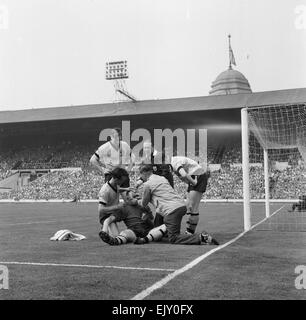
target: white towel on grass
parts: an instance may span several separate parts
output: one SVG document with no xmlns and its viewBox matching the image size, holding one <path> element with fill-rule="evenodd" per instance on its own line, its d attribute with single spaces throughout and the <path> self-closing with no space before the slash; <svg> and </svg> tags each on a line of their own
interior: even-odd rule
<svg viewBox="0 0 306 320">
<path fill-rule="evenodd" d="M 83 235 L 74 233 L 71 231 L 66 229 L 64 230 L 60 230 L 55 233 L 53 237 L 50 238 L 51 241 L 64 241 L 71 240 L 76 241 L 85 239 L 87 238 Z"/>
</svg>

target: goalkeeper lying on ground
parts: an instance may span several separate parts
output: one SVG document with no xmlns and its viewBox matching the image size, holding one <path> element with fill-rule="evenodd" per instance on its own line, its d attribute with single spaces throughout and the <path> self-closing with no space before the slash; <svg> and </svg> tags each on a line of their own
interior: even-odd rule
<svg viewBox="0 0 306 320">
<path fill-rule="evenodd" d="M 165 224 L 153 229 L 153 224 L 154 218 L 151 211 L 148 207 L 145 208 L 139 205 L 132 191 L 130 191 L 127 195 L 126 199 L 124 204 L 119 204 L 118 206 L 110 208 L 110 215 L 104 222 L 101 230 L 99 235 L 102 240 L 110 245 L 119 245 L 134 242 L 139 238 L 149 237 L 151 241 L 158 241 L 165 235 L 166 231 Z M 115 237 L 111 236 L 108 232 L 110 224 L 114 222 L 119 222 L 123 221 L 127 228 L 119 233 L 119 235 Z"/>
</svg>

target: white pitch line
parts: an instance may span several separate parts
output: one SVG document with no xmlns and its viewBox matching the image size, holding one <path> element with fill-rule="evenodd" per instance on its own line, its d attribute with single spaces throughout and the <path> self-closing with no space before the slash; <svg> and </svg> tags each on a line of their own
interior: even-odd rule
<svg viewBox="0 0 306 320">
<path fill-rule="evenodd" d="M 51 221 L 36 221 L 30 222 L 18 223 L 2 224 L 1 226 L 5 227 L 8 226 L 26 225 L 39 224 L 52 223 L 59 222 L 54 220 L 53 220 Z"/>
<path fill-rule="evenodd" d="M 92 218 L 84 218 L 80 219 L 75 219 L 67 221 L 56 220 L 42 221 L 34 221 L 30 222 L 16 223 L 6 224 L 2 224 L 0 225 L 4 227 L 8 226 L 25 225 L 39 224 L 52 223 L 71 223 L 77 221 L 82 221 L 91 219 L 92 221 Z"/>
<path fill-rule="evenodd" d="M 175 269 L 152 268 L 132 267 L 118 266 L 114 266 L 92 265 L 72 264 L 49 263 L 29 262 L 20 262 L 4 261 L 0 261 L 0 264 L 5 265 L 22 265 L 41 266 L 45 266 L 66 267 L 71 267 L 88 268 L 105 269 L 103 268 L 114 269 L 137 270 L 154 271 L 175 271 Z"/>
<path fill-rule="evenodd" d="M 153 285 L 146 289 L 142 291 L 130 299 L 133 300 L 142 300 L 148 296 L 154 291 L 161 288 L 165 285 L 170 281 L 179 275 L 192 268 L 199 263 L 214 253 L 226 247 L 235 242 L 242 237 L 247 233 L 268 219 L 266 216 L 265 218 L 260 221 L 256 224 L 254 225 L 248 230 L 241 233 L 237 236 L 231 240 L 211 250 L 200 256 L 181 268 L 174 271 L 173 273 L 169 274 L 159 281 L 153 284 Z M 271 214 L 269 218 L 271 217 L 282 209 L 285 205 L 280 208 Z"/>
</svg>

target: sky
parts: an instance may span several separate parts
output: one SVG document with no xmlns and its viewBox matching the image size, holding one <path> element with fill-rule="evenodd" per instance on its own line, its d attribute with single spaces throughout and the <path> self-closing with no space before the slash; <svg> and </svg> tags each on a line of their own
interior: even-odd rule
<svg viewBox="0 0 306 320">
<path fill-rule="evenodd" d="M 145 100 L 203 96 L 208 95 L 213 81 L 220 73 L 228 68 L 228 34 L 231 34 L 231 44 L 237 65 L 233 68 L 242 72 L 249 81 L 253 92 L 306 87 L 306 0 L 149 0 L 0 0 L 0 111 L 104 103 L 114 102 L 118 97 L 115 93 L 113 82 L 105 79 L 105 66 L 108 61 L 127 60 L 129 77 L 125 82 L 126 88 L 137 100 Z"/>
</svg>

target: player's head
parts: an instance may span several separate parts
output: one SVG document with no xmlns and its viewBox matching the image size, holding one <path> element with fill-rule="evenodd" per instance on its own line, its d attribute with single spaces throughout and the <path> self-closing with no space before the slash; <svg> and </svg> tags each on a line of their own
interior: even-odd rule
<svg viewBox="0 0 306 320">
<path fill-rule="evenodd" d="M 126 201 L 131 200 L 135 198 L 135 195 L 133 191 L 128 191 L 126 194 L 126 200 L 128 200 Z"/>
<path fill-rule="evenodd" d="M 143 151 L 144 155 L 151 155 L 151 154 L 153 151 L 152 144 L 150 140 L 145 140 L 143 143 Z"/>
<path fill-rule="evenodd" d="M 111 141 L 116 143 L 120 143 L 119 142 L 122 138 L 122 133 L 121 128 L 113 128 L 111 132 Z"/>
<path fill-rule="evenodd" d="M 116 184 L 120 186 L 126 181 L 127 181 L 129 177 L 128 172 L 124 169 L 120 167 L 117 167 L 113 169 L 110 174 L 111 174 L 112 178 L 114 179 Z"/>
<path fill-rule="evenodd" d="M 140 167 L 140 176 L 143 181 L 147 181 L 150 176 L 152 175 L 153 171 L 152 165 L 148 164 L 145 164 Z"/>
<path fill-rule="evenodd" d="M 126 196 L 124 200 L 127 202 L 135 199 L 139 199 L 139 197 L 140 199 L 139 194 L 137 194 L 131 190 L 130 190 L 126 192 Z"/>
</svg>

